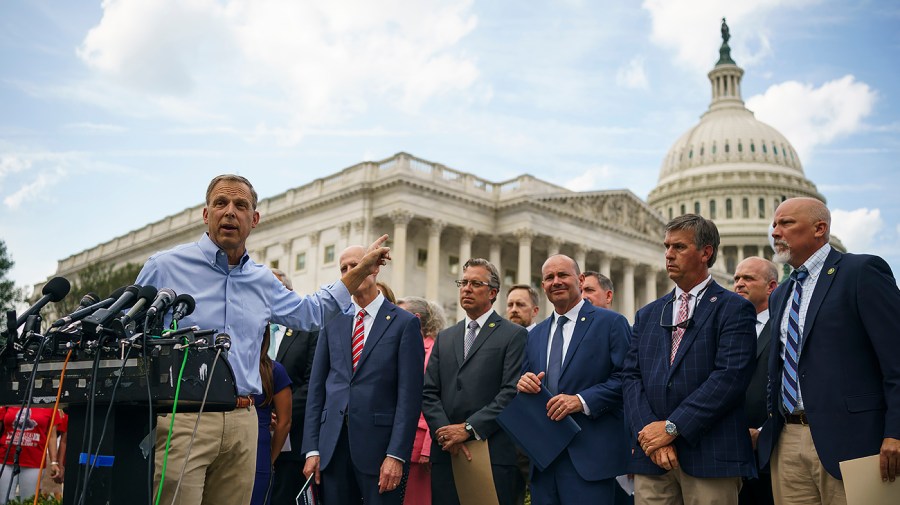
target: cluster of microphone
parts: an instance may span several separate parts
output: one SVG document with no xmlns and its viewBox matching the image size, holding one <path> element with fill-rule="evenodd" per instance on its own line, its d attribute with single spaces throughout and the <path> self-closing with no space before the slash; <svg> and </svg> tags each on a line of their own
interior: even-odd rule
<svg viewBox="0 0 900 505">
<path fill-rule="evenodd" d="M 176 323 L 194 311 L 195 299 L 189 294 L 178 295 L 170 288 L 157 289 L 153 286 L 130 285 L 121 287 L 102 300 L 96 293 L 90 292 L 83 296 L 76 310 L 50 324 L 47 335 L 64 334 L 79 334 L 88 339 L 98 339 L 103 336 L 123 338 L 151 328 L 161 330 L 164 317 L 171 310 L 171 322 Z M 7 346 L 19 351 L 40 332 L 40 311 L 49 302 L 58 302 L 67 296 L 71 288 L 69 281 L 62 277 L 54 277 L 43 288 L 41 297 L 17 318 L 14 311 L 8 311 L 6 334 Z M 20 336 L 18 329 L 24 325 Z"/>
</svg>

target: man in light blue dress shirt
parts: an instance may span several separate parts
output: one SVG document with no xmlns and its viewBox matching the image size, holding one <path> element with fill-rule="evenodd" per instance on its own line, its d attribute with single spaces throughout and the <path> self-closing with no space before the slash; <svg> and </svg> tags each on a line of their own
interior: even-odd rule
<svg viewBox="0 0 900 505">
<path fill-rule="evenodd" d="M 251 260 L 246 250 L 246 239 L 260 221 L 257 193 L 246 178 L 235 175 L 219 175 L 208 186 L 203 218 L 209 229 L 197 242 L 178 246 L 150 257 L 139 274 L 136 284 L 170 288 L 195 297 L 195 311 L 180 321 L 181 326 L 195 325 L 205 329 L 216 329 L 232 336 L 232 346 L 228 360 L 234 372 L 239 401 L 262 391 L 259 369 L 261 339 L 266 325 L 270 322 L 306 331 L 316 331 L 333 317 L 351 306 L 350 292 L 389 258 L 389 249 L 381 246 L 388 236 L 379 237 L 356 267 L 349 271 L 338 281 L 303 298 L 283 286 L 266 267 Z M 256 455 L 257 415 L 251 405 L 228 412 L 203 414 L 175 503 L 193 504 L 248 503 L 253 485 Z M 170 503 L 181 473 L 197 414 L 178 413 L 175 420 L 163 492 L 163 503 Z M 157 434 L 155 490 L 158 485 L 168 422 L 160 422 Z"/>
</svg>

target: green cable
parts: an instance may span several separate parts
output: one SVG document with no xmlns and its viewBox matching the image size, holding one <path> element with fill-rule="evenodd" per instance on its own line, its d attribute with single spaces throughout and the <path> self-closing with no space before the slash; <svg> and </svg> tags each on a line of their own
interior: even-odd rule
<svg viewBox="0 0 900 505">
<path fill-rule="evenodd" d="M 188 348 L 184 347 L 184 358 L 179 373 L 172 410 L 172 414 L 169 429 L 165 446 L 164 457 L 162 465 L 161 475 L 156 498 L 155 505 L 159 505 L 161 497 L 163 485 L 165 481 L 165 477 L 170 446 L 176 412 L 183 372 L 185 368 L 188 355 Z M 187 342 L 187 338 L 184 339 L 185 345 Z M 183 462 L 186 466 L 187 461 Z"/>
</svg>

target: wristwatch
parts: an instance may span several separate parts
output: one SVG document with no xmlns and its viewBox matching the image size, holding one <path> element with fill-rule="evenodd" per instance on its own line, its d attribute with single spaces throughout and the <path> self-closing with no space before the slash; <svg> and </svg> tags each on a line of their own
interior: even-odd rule
<svg viewBox="0 0 900 505">
<path fill-rule="evenodd" d="M 678 430 L 676 426 L 672 421 L 666 420 L 665 423 L 665 429 L 666 433 L 676 438 L 679 434 Z"/>
<path fill-rule="evenodd" d="M 464 426 L 465 430 L 469 436 L 469 439 L 475 439 L 475 433 L 474 429 L 470 423 L 466 422 Z"/>
</svg>

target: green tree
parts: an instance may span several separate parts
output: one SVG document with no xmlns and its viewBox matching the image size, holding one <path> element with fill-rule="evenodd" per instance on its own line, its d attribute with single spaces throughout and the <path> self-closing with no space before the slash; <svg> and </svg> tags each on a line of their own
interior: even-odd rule
<svg viewBox="0 0 900 505">
<path fill-rule="evenodd" d="M 89 292 L 95 292 L 101 299 L 105 298 L 117 288 L 133 284 L 142 266 L 141 264 L 129 263 L 115 269 L 112 264 L 95 263 L 86 267 L 78 273 L 78 277 L 73 281 L 70 295 L 55 304 L 54 312 L 59 315 L 68 314 L 75 310 L 83 295 Z"/>
<path fill-rule="evenodd" d="M 4 241 L 0 238 L 0 329 L 5 329 L 6 325 L 6 311 L 15 308 L 15 305 L 23 299 L 22 291 L 16 287 L 14 281 L 6 277 L 14 265 L 14 261 L 8 252 Z"/>
</svg>

